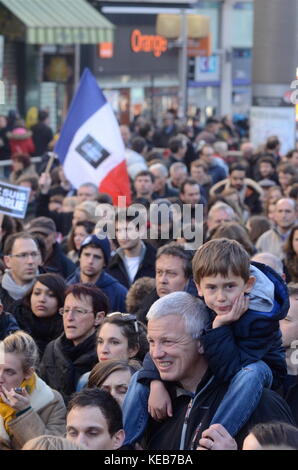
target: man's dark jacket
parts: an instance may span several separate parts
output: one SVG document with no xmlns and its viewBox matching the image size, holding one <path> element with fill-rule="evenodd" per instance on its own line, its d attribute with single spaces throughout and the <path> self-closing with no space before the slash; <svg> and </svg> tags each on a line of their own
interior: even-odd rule
<svg viewBox="0 0 298 470">
<path fill-rule="evenodd" d="M 102 272 L 99 278 L 94 285 L 102 290 L 106 295 L 108 297 L 110 309 L 111 312 L 117 311 L 122 312 L 126 312 L 126 307 L 125 300 L 126 302 L 127 289 L 121 284 L 113 277 L 105 272 Z M 68 285 L 76 284 L 81 282 L 80 277 L 80 268 L 77 268 L 76 270 L 66 281 Z"/>
<path fill-rule="evenodd" d="M 134 281 L 142 277 L 146 276 L 150 277 L 155 278 L 155 264 L 156 250 L 152 245 L 145 243 L 146 249 L 144 257 L 138 268 L 138 270 L 132 283 L 131 282 L 125 267 L 123 260 L 119 254 L 117 253 L 112 257 L 106 270 L 106 272 L 115 278 L 123 285 L 128 289 Z"/>
<path fill-rule="evenodd" d="M 53 246 L 53 250 L 49 258 L 46 259 L 44 263 L 45 268 L 49 267 L 51 271 L 59 274 L 65 279 L 72 275 L 76 269 L 76 265 L 64 254 L 59 244 L 56 241 Z"/>
<path fill-rule="evenodd" d="M 96 333 L 90 336 L 84 341 L 75 347 L 72 342 L 66 338 L 64 333 L 56 339 L 50 342 L 46 348 L 40 364 L 39 372 L 42 379 L 52 388 L 60 392 L 67 403 L 72 393 L 75 392 L 77 383 L 80 377 L 86 372 L 90 371 L 98 361 L 96 350 Z"/>
<path fill-rule="evenodd" d="M 209 370 L 205 374 L 196 390 L 195 394 L 176 394 L 176 388 L 168 384 L 168 388 L 172 400 L 173 410 L 173 417 L 167 419 L 159 423 L 151 419 L 148 426 L 145 439 L 146 443 L 145 448 L 151 450 L 195 450 L 199 443 L 202 432 L 210 426 L 213 417 L 223 399 L 225 393 L 227 392 L 228 384 L 224 383 L 218 383 Z M 244 439 L 253 425 L 267 422 L 278 421 L 295 425 L 290 409 L 284 400 L 276 393 L 268 389 L 264 389 L 259 404 L 247 423 L 235 438 L 240 449 Z M 185 416 L 188 411 L 188 417 Z"/>
</svg>

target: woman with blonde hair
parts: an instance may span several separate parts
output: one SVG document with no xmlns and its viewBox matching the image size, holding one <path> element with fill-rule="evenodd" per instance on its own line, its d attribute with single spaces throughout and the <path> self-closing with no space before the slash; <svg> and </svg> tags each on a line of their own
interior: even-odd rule
<svg viewBox="0 0 298 470">
<path fill-rule="evenodd" d="M 10 448 L 18 450 L 29 440 L 44 434 L 63 435 L 65 430 L 66 409 L 61 395 L 50 387 L 38 377 L 35 371 L 38 365 L 38 349 L 32 337 L 23 331 L 17 331 L 4 339 L 2 343 L 2 357 L 0 357 L 0 433 L 1 449 Z"/>
</svg>

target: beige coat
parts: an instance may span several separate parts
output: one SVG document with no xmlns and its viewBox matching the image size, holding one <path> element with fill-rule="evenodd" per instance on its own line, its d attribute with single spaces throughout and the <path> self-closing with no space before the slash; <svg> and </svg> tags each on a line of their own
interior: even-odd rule
<svg viewBox="0 0 298 470">
<path fill-rule="evenodd" d="M 6 449 L 10 447 L 15 450 L 21 449 L 24 444 L 31 439 L 46 434 L 61 436 L 65 434 L 66 414 L 66 408 L 62 396 L 56 391 L 47 386 L 40 378 L 38 378 L 37 387 L 30 398 L 32 408 L 23 414 L 10 421 L 9 426 L 12 437 L 8 436 L 2 422 L 0 422 L 0 449 Z"/>
</svg>

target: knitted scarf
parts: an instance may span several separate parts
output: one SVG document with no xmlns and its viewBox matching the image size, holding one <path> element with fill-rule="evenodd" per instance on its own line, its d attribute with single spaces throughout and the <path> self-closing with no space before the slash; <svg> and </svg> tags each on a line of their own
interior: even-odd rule
<svg viewBox="0 0 298 470">
<path fill-rule="evenodd" d="M 16 284 L 11 275 L 9 270 L 6 270 L 4 276 L 3 274 L 2 282 L 2 286 L 9 294 L 14 300 L 17 300 L 23 297 L 26 293 L 33 285 L 35 283 L 35 279 L 34 279 L 30 282 L 21 286 L 21 285 Z"/>
</svg>

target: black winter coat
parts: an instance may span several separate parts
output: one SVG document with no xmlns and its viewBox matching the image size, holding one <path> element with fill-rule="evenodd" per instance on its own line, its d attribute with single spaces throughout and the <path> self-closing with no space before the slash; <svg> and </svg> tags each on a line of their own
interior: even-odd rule
<svg viewBox="0 0 298 470">
<path fill-rule="evenodd" d="M 40 377 L 52 388 L 60 392 L 62 395 L 66 404 L 69 401 L 71 394 L 75 392 L 78 380 L 84 373 L 90 371 L 98 361 L 96 350 L 96 333 L 90 336 L 84 341 L 75 347 L 72 342 L 66 338 L 64 332 L 60 337 L 50 342 L 46 348 L 40 366 Z"/>
<path fill-rule="evenodd" d="M 14 302 L 11 307 L 11 312 L 18 323 L 21 329 L 25 331 L 33 337 L 39 349 L 41 358 L 49 342 L 55 339 L 63 333 L 63 321 L 62 316 L 58 313 L 51 317 L 45 318 L 41 318 L 34 315 L 30 308 L 23 304 L 23 299 L 19 300 Z"/>
<path fill-rule="evenodd" d="M 203 431 L 208 428 L 216 411 L 219 406 L 228 387 L 228 384 L 220 384 L 214 380 L 215 379 L 208 370 L 202 379 L 193 398 L 188 394 L 183 394 L 176 396 L 174 387 L 169 388 L 173 406 L 173 417 L 165 420 L 159 423 L 151 419 L 147 431 L 147 442 L 146 449 L 155 450 L 193 450 L 197 447 Z M 276 393 L 268 389 L 264 389 L 259 404 L 247 423 L 241 430 L 235 438 L 240 449 L 241 449 L 243 441 L 249 431 L 255 424 L 276 421 L 287 423 L 295 425 L 290 409 L 284 400 Z M 186 420 L 186 414 L 188 410 L 188 417 Z"/>
<path fill-rule="evenodd" d="M 56 242 L 53 246 L 53 251 L 50 257 L 45 261 L 44 266 L 46 268 L 50 268 L 50 271 L 59 274 L 65 279 L 72 275 L 76 269 L 76 265 L 64 254 L 59 244 Z"/>
</svg>

